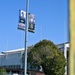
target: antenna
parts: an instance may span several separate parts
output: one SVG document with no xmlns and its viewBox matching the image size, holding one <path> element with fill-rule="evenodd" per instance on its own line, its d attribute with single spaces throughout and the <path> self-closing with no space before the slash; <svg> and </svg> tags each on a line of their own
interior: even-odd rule
<svg viewBox="0 0 75 75">
<path fill-rule="evenodd" d="M 8 50 L 8 37 L 6 37 L 6 50 Z"/>
<path fill-rule="evenodd" d="M 40 35 L 42 41 L 42 26 L 41 24 L 40 31 Z"/>
<path fill-rule="evenodd" d="M 8 51 L 8 37 L 6 35 L 6 51 Z M 8 52 L 6 55 L 6 60 L 8 57 Z"/>
</svg>

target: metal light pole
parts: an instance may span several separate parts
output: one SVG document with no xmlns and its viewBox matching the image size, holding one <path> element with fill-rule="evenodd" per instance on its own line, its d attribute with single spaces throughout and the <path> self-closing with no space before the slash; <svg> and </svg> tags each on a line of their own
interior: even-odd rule
<svg viewBox="0 0 75 75">
<path fill-rule="evenodd" d="M 25 61 L 24 66 L 24 75 L 28 74 L 27 73 L 27 42 L 28 30 L 28 12 L 29 0 L 26 0 L 26 21 L 25 34 L 25 59 L 24 63 Z"/>
</svg>

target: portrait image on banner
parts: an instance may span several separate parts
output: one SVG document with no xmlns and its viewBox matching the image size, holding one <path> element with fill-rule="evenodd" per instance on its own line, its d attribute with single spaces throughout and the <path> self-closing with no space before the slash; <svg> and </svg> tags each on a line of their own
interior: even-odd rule
<svg viewBox="0 0 75 75">
<path fill-rule="evenodd" d="M 20 10 L 19 13 L 19 20 L 18 29 L 25 30 L 25 26 L 26 18 L 26 12 L 22 10 Z"/>
<path fill-rule="evenodd" d="M 34 14 L 30 14 L 29 12 L 29 21 L 28 19 L 29 23 L 28 29 L 30 30 L 34 30 L 35 28 L 35 18 Z"/>
</svg>

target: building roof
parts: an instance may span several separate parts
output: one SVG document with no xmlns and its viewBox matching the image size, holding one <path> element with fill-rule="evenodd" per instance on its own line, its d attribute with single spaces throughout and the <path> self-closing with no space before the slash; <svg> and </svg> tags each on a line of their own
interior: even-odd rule
<svg viewBox="0 0 75 75">
<path fill-rule="evenodd" d="M 0 57 L 1 55 L 5 55 L 6 54 L 0 53 Z"/>
<path fill-rule="evenodd" d="M 4 51 L 0 53 L 8 53 L 19 52 L 24 51 L 24 48 L 21 48 L 19 49 L 12 50 L 8 51 Z"/>
<path fill-rule="evenodd" d="M 69 44 L 69 42 L 64 42 L 66 43 L 57 44 L 57 46 L 60 46 L 65 44 Z"/>
</svg>

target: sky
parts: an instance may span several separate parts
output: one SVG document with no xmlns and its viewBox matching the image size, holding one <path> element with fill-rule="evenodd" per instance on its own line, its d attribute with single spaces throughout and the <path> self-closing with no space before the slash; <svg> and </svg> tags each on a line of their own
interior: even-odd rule
<svg viewBox="0 0 75 75">
<path fill-rule="evenodd" d="M 56 44 L 65 43 L 63 42 L 68 42 L 68 0 L 29 0 L 29 7 L 28 12 L 34 14 L 35 16 L 35 22 L 36 20 L 35 27 L 35 33 L 32 33 L 28 32 L 27 41 L 28 39 L 27 43 L 27 46 L 30 46 L 35 44 L 41 40 L 45 39 L 50 40 L 54 43 Z M 26 0 L 0 0 L 0 52 L 5 51 L 11 50 L 15 49 L 24 48 L 25 40 L 25 32 L 21 30 L 19 30 L 17 29 L 19 18 L 19 9 L 21 9 L 25 11 L 26 11 Z"/>
</svg>

